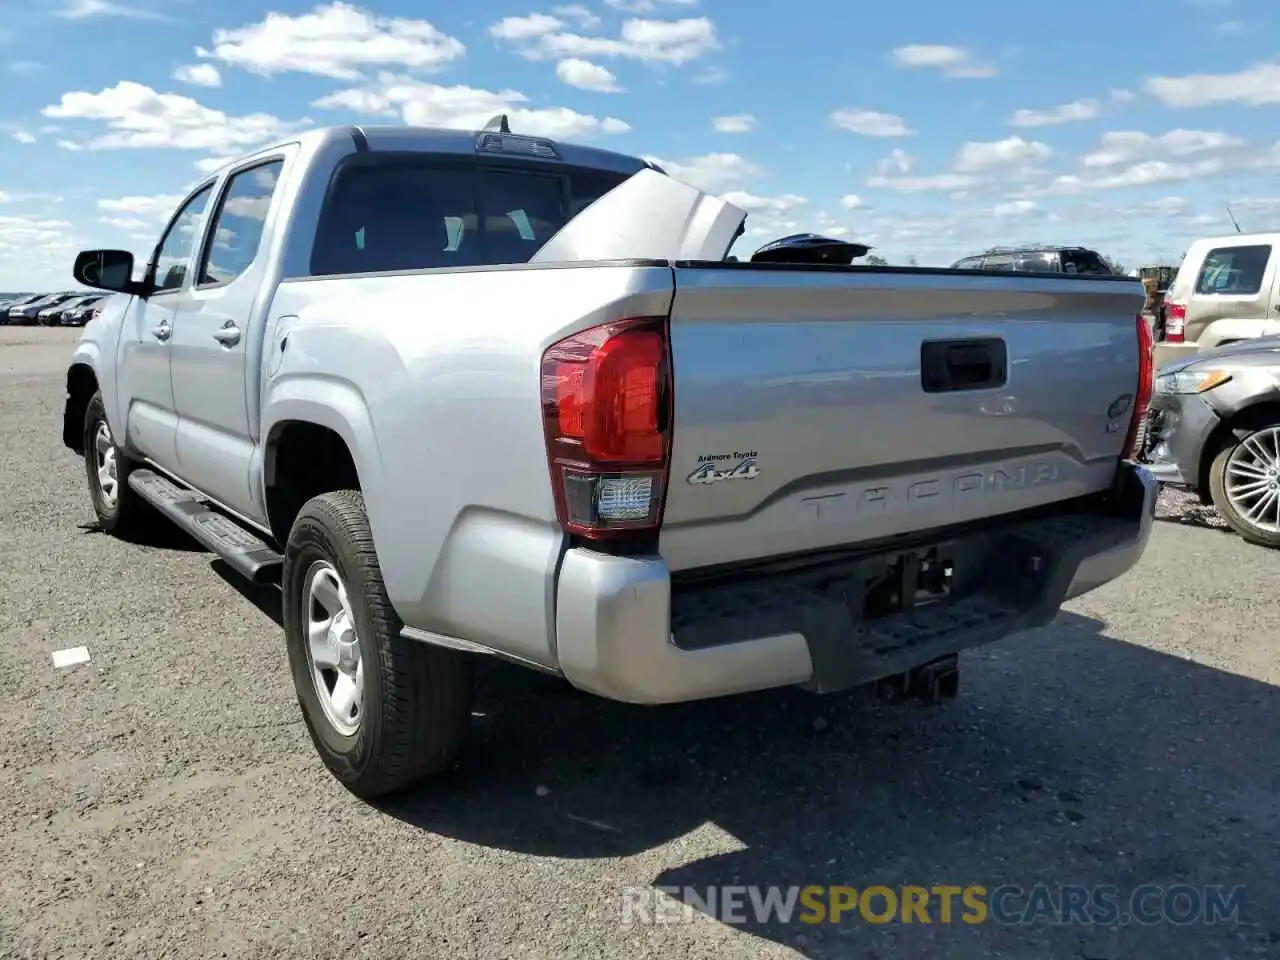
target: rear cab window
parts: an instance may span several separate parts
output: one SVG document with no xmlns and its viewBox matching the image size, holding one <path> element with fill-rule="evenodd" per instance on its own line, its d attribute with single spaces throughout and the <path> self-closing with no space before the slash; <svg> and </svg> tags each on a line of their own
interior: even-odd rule
<svg viewBox="0 0 1280 960">
<path fill-rule="evenodd" d="M 1194 291 L 1197 295 L 1234 295 L 1251 296 L 1260 292 L 1266 270 L 1272 251 L 1271 245 L 1261 244 L 1213 248 L 1206 256 L 1196 279 Z"/>
<path fill-rule="evenodd" d="M 320 216 L 310 264 L 312 276 L 525 263 L 574 215 L 628 178 L 629 174 L 576 168 L 504 165 L 486 161 L 466 161 L 429 154 L 413 154 L 338 167 Z"/>
</svg>

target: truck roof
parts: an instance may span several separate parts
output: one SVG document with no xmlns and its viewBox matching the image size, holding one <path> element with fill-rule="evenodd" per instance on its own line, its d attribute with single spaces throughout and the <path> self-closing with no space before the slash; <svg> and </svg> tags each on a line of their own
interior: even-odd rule
<svg viewBox="0 0 1280 960">
<path fill-rule="evenodd" d="M 360 147 L 372 150 L 463 154 L 475 156 L 478 138 L 488 136 L 498 138 L 507 137 L 519 142 L 533 141 L 551 148 L 554 157 L 537 156 L 539 160 L 558 160 L 566 164 L 627 174 L 655 165 L 643 159 L 603 149 L 524 135 L 517 130 L 508 133 L 493 129 L 474 130 L 402 125 L 351 125 L 347 124 L 310 129 L 278 140 L 248 154 L 227 159 L 225 166 L 238 163 L 250 156 L 268 152 L 286 144 L 297 143 L 307 150 L 317 149 L 338 139 L 350 139 Z M 508 158 L 518 158 L 529 154 L 513 150 L 501 154 Z"/>
</svg>

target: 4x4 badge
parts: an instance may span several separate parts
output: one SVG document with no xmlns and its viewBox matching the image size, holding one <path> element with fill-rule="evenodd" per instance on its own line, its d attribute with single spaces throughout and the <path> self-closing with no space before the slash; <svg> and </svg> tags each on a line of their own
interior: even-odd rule
<svg viewBox="0 0 1280 960">
<path fill-rule="evenodd" d="M 710 484 L 730 480 L 747 480 L 756 478 L 759 474 L 759 469 L 755 457 L 747 457 L 742 459 L 735 465 L 724 470 L 718 470 L 714 461 L 705 461 L 687 477 L 687 482 L 694 484 Z"/>
</svg>

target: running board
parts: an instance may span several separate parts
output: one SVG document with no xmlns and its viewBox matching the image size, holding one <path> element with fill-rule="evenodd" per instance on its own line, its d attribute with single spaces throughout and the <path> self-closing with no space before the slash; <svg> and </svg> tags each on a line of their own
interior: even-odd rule
<svg viewBox="0 0 1280 960">
<path fill-rule="evenodd" d="M 283 557 L 257 535 L 224 514 L 217 511 L 196 491 L 178 485 L 151 470 L 135 469 L 129 474 L 128 484 L 139 495 L 203 546 L 215 554 L 245 578 L 257 584 L 278 583 L 281 574 Z"/>
</svg>

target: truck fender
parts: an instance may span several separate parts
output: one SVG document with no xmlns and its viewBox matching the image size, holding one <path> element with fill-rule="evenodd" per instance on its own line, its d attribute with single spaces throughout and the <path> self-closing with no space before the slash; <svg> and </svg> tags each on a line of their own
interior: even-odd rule
<svg viewBox="0 0 1280 960">
<path fill-rule="evenodd" d="M 366 403 L 357 388 L 349 382 L 330 377 L 286 376 L 272 380 L 262 408 L 262 461 L 257 474 L 261 502 L 265 503 L 265 491 L 273 475 L 272 447 L 280 428 L 287 422 L 298 421 L 330 429 L 343 440 L 354 462 L 366 503 L 375 539 L 384 519 L 378 515 L 378 506 L 384 502 L 384 480 L 377 436 Z"/>
<path fill-rule="evenodd" d="M 67 366 L 65 387 L 66 393 L 63 417 L 63 441 L 65 446 L 79 454 L 85 413 L 95 388 L 89 384 L 90 379 L 103 394 L 104 408 L 110 428 L 114 436 L 122 439 L 125 435 L 123 418 L 117 407 L 115 385 L 109 363 L 103 364 L 100 345 L 93 341 L 80 340 L 76 345 Z"/>
</svg>

